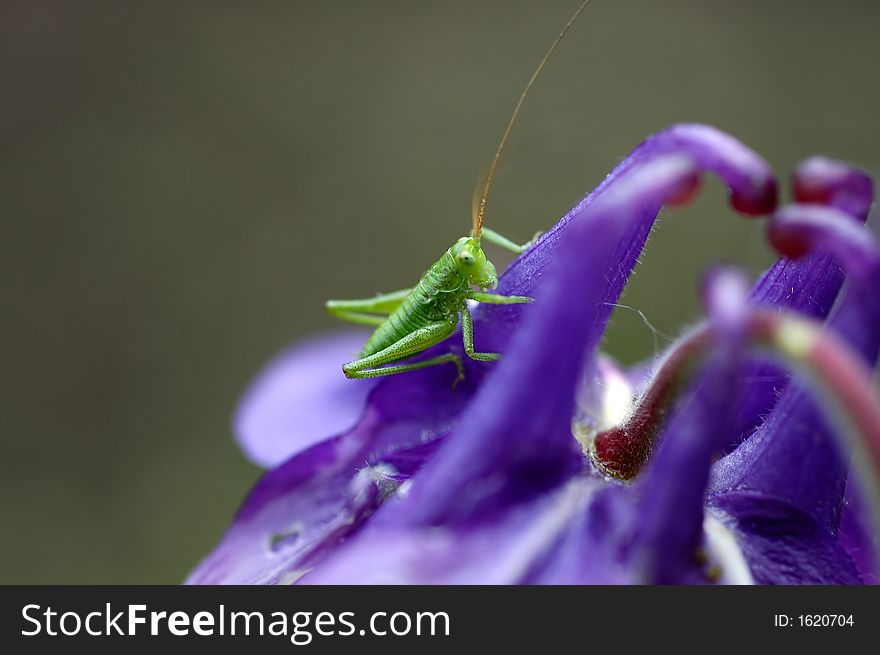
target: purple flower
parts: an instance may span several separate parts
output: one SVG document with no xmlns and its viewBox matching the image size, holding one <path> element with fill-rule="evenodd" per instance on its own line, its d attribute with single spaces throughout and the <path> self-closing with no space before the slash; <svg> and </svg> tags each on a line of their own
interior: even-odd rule
<svg viewBox="0 0 880 655">
<path fill-rule="evenodd" d="M 745 145 L 709 126 L 679 124 L 646 140 L 593 191 L 500 276 L 498 293 L 534 296 L 533 305 L 479 306 L 474 314 L 479 349 L 505 353 L 498 363 L 466 362 L 466 379 L 453 390 L 454 369 L 438 367 L 366 383 L 344 380 L 338 366 L 359 347 L 357 334 L 326 337 L 282 354 L 249 390 L 235 420 L 239 442 L 251 459 L 270 468 L 249 494 L 217 548 L 190 574 L 189 583 L 696 583 L 700 582 L 851 583 L 872 581 L 878 549 L 868 514 L 878 505 L 876 485 L 880 468 L 880 402 L 868 383 L 880 346 L 880 251 L 863 224 L 872 200 L 871 180 L 850 166 L 815 157 L 794 172 L 794 203 L 776 211 L 776 181 L 768 165 Z M 749 289 L 743 275 L 728 267 L 710 271 L 701 288 L 708 319 L 686 333 L 657 362 L 625 370 L 597 352 L 605 327 L 662 205 L 684 204 L 696 191 L 703 171 L 714 173 L 729 188 L 732 208 L 748 216 L 768 215 L 768 240 L 784 256 Z M 462 347 L 454 337 L 424 356 Z"/>
</svg>

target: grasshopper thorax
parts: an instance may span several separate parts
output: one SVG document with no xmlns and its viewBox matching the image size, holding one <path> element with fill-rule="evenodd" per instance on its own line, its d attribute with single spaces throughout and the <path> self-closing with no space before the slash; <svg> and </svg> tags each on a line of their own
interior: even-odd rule
<svg viewBox="0 0 880 655">
<path fill-rule="evenodd" d="M 496 288 L 498 283 L 497 275 L 495 267 L 487 258 L 478 241 L 471 237 L 462 237 L 448 250 L 460 271 L 465 275 L 469 282 L 483 289 Z"/>
</svg>

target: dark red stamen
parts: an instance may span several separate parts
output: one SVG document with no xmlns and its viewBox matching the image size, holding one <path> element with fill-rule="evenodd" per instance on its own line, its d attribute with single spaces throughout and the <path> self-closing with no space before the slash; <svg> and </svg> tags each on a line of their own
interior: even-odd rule
<svg viewBox="0 0 880 655">
<path fill-rule="evenodd" d="M 807 236 L 795 230 L 781 228 L 779 223 L 771 220 L 767 224 L 767 234 L 769 242 L 778 253 L 786 257 L 793 259 L 797 259 L 807 254 L 813 248 Z"/>
<path fill-rule="evenodd" d="M 625 480 L 634 478 L 650 455 L 652 440 L 643 438 L 649 431 L 640 425 L 614 428 L 602 433 L 597 436 L 594 445 L 594 459 L 606 473 Z"/>
<path fill-rule="evenodd" d="M 678 343 L 661 364 L 644 393 L 640 397 L 632 414 L 622 425 L 600 433 L 595 437 L 592 453 L 594 460 L 605 472 L 623 479 L 630 479 L 636 476 L 650 456 L 657 434 L 662 426 L 669 407 L 689 378 L 695 363 L 709 342 L 710 336 L 708 329 L 702 328 L 693 332 Z"/>
<path fill-rule="evenodd" d="M 796 202 L 806 204 L 819 204 L 826 205 L 831 203 L 835 188 L 831 186 L 823 179 L 805 174 L 795 175 L 793 180 L 792 187 L 793 195 Z"/>
<path fill-rule="evenodd" d="M 682 183 L 681 188 L 678 190 L 667 199 L 667 205 L 671 207 L 682 207 L 690 203 L 696 196 L 700 190 L 701 182 L 700 176 L 695 173 Z"/>
<path fill-rule="evenodd" d="M 871 206 L 873 194 L 873 184 L 870 175 L 845 163 L 821 157 L 812 157 L 799 164 L 793 175 L 792 186 L 795 202 L 802 204 L 817 204 L 835 207 L 852 215 L 861 221 L 865 219 Z"/>
<path fill-rule="evenodd" d="M 731 199 L 731 204 L 733 208 L 744 215 L 751 217 L 757 217 L 766 215 L 772 213 L 776 208 L 778 195 L 777 188 L 777 184 L 774 178 L 767 178 L 760 187 L 754 190 L 749 194 L 732 194 Z"/>
<path fill-rule="evenodd" d="M 711 344 L 712 332 L 711 327 L 705 326 L 696 330 L 683 339 L 664 362 L 630 418 L 622 425 L 600 433 L 595 439 L 591 455 L 602 470 L 626 480 L 635 477 L 647 461 L 666 416 L 679 391 L 689 380 L 695 364 Z M 800 356 L 816 373 L 837 399 L 863 439 L 861 446 L 873 471 L 872 481 L 876 484 L 880 468 L 880 400 L 875 394 L 870 372 L 854 354 L 830 332 L 821 330 L 817 323 L 811 335 L 813 342 Z M 778 352 L 781 334 L 790 333 L 792 324 L 812 325 L 809 321 L 766 310 L 755 310 L 749 320 L 748 332 L 753 343 L 767 345 Z"/>
</svg>

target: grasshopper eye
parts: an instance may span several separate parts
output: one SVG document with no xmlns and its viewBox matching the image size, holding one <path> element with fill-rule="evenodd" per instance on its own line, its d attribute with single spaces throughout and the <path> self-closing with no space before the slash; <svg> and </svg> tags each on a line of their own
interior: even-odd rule
<svg viewBox="0 0 880 655">
<path fill-rule="evenodd" d="M 458 259 L 460 263 L 464 265 L 469 266 L 473 265 L 476 261 L 475 255 L 468 250 L 464 250 L 458 254 Z"/>
</svg>

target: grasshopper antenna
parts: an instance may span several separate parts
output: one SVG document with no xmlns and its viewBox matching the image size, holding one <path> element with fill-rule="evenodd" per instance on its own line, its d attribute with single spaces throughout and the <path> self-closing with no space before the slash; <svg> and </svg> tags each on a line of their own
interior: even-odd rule
<svg viewBox="0 0 880 655">
<path fill-rule="evenodd" d="M 591 0 L 584 0 L 558 35 L 527 83 L 516 104 L 513 112 L 504 132 L 483 184 L 479 203 L 475 203 L 473 217 L 473 238 L 479 242 L 483 224 L 489 191 L 495 176 L 497 167 L 504 149 L 525 99 L 534 83 L 570 28 Z"/>
</svg>

